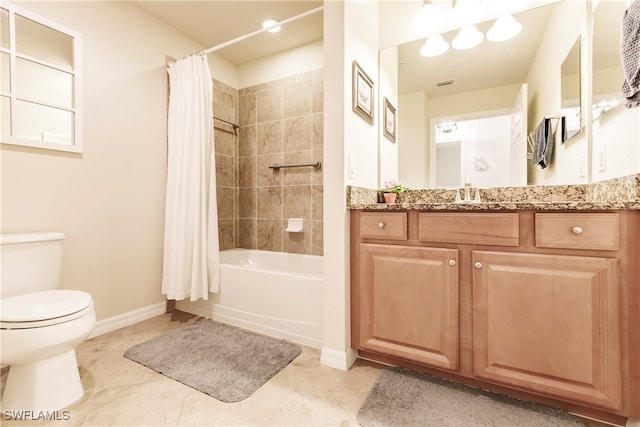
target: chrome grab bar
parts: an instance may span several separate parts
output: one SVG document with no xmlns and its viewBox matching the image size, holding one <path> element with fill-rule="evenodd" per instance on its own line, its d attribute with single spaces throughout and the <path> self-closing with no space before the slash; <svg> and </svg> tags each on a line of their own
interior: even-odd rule
<svg viewBox="0 0 640 427">
<path fill-rule="evenodd" d="M 321 167 L 321 162 L 319 161 L 314 162 L 316 163 L 309 163 L 287 164 L 273 164 L 268 167 L 272 169 L 278 170 L 282 168 L 287 168 L 308 167 L 313 167 L 316 169 L 320 169 Z"/>
</svg>

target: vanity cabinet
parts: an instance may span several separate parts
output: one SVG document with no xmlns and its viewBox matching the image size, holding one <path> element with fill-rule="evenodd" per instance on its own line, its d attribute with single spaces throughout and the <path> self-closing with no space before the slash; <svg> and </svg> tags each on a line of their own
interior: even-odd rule
<svg viewBox="0 0 640 427">
<path fill-rule="evenodd" d="M 621 362 L 619 260 L 610 258 L 473 251 L 473 374 L 477 377 L 533 391 L 617 410 L 621 409 Z"/>
<path fill-rule="evenodd" d="M 547 212 L 539 211 L 477 212 L 367 211 L 353 210 L 351 214 L 351 320 L 352 346 L 365 358 L 418 370 L 525 399 L 554 405 L 586 415 L 617 422 L 623 417 L 640 418 L 640 241 L 640 211 L 600 212 Z"/>
<path fill-rule="evenodd" d="M 367 349 L 446 369 L 458 370 L 458 274 L 457 270 L 458 254 L 456 249 L 428 248 L 374 244 L 361 244 L 359 272 L 362 285 L 358 292 L 360 319 L 357 337 L 359 348 Z"/>
</svg>

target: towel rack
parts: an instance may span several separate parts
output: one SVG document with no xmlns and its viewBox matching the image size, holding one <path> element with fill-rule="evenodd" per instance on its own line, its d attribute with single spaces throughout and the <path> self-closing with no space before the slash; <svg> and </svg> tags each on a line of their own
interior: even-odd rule
<svg viewBox="0 0 640 427">
<path fill-rule="evenodd" d="M 219 118 L 214 116 L 213 119 L 220 122 L 224 123 L 232 127 L 233 128 L 233 132 L 231 132 L 223 128 L 218 127 L 214 126 L 214 128 L 222 131 L 228 133 L 233 133 L 234 136 L 237 136 L 237 130 L 240 126 L 234 123 Z"/>
<path fill-rule="evenodd" d="M 316 169 L 320 169 L 321 167 L 321 161 L 317 161 L 313 163 L 309 163 L 287 164 L 273 164 L 268 167 L 275 170 L 278 170 L 282 168 L 289 168 L 308 167 L 312 167 Z"/>
</svg>

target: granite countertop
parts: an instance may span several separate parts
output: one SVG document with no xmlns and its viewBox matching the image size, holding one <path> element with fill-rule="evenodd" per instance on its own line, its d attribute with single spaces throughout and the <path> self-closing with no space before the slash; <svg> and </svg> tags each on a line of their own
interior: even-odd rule
<svg viewBox="0 0 640 427">
<path fill-rule="evenodd" d="M 572 210 L 582 211 L 593 210 L 640 210 L 640 174 L 638 174 L 590 184 L 539 186 L 480 188 L 480 203 L 455 203 L 455 190 L 435 189 L 409 190 L 399 195 L 396 204 L 377 203 L 378 190 L 352 186 L 347 186 L 347 209 L 384 210 L 388 211 L 413 209 L 420 210 L 471 211 L 484 210 Z M 471 196 L 475 196 L 476 189 L 472 187 Z M 462 198 L 462 191 L 458 190 Z"/>
</svg>

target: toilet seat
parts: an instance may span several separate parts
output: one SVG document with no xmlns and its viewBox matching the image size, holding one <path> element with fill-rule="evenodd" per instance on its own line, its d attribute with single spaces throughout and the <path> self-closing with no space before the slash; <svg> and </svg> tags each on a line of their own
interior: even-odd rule
<svg viewBox="0 0 640 427">
<path fill-rule="evenodd" d="M 49 326 L 70 321 L 83 316 L 89 312 L 93 311 L 93 301 L 90 295 L 86 292 L 74 290 L 50 290 L 20 295 L 0 300 L 0 329 L 28 329 Z"/>
</svg>

